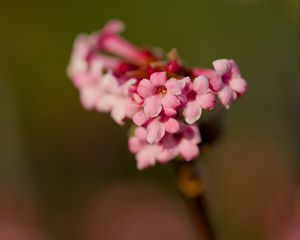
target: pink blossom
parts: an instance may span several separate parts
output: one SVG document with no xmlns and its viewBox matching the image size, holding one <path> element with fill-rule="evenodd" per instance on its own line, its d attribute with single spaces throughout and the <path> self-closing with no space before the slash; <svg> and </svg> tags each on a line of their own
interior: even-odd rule
<svg viewBox="0 0 300 240">
<path fill-rule="evenodd" d="M 68 64 L 67 71 L 67 75 L 71 78 L 73 78 L 79 73 L 87 71 L 88 67 L 87 57 L 93 45 L 93 42 L 91 38 L 87 35 L 81 34 L 76 39 L 73 45 L 73 51 L 70 59 L 70 63 Z"/>
<path fill-rule="evenodd" d="M 193 82 L 190 82 L 191 88 L 191 89 L 187 94 L 187 102 L 185 107 L 184 108 L 183 114 L 187 123 L 192 124 L 196 122 L 196 121 L 200 119 L 202 113 L 202 109 L 213 109 L 215 104 L 215 98 L 214 94 L 210 91 L 209 87 L 209 83 L 208 79 L 204 76 L 200 75 L 202 76 L 197 77 Z"/>
<path fill-rule="evenodd" d="M 197 125 L 186 125 L 182 124 L 179 131 L 175 134 L 167 133 L 159 142 L 154 144 L 150 144 L 147 140 L 147 132 L 145 128 L 141 127 L 137 127 L 134 132 L 133 136 L 129 138 L 129 148 L 131 152 L 136 154 L 137 166 L 139 170 L 155 165 L 156 162 L 165 163 L 181 155 L 185 160 L 189 161 L 195 159 L 199 154 L 199 149 L 198 145 L 201 141 L 200 133 Z"/>
<path fill-rule="evenodd" d="M 222 80 L 224 85 L 223 88 L 219 91 L 218 95 L 221 102 L 226 108 L 229 108 L 230 104 L 235 100 L 236 100 L 238 96 L 245 94 L 245 93 L 247 89 L 247 83 L 242 77 L 238 66 L 234 60 L 221 59 L 213 62 L 213 65 L 218 75 Z"/>
<path fill-rule="evenodd" d="M 134 132 L 133 136 L 129 138 L 129 144 L 128 142 L 129 149 L 132 153 L 136 153 L 137 167 L 140 171 L 141 170 L 147 167 L 155 165 L 156 159 L 158 154 L 161 150 L 162 148 L 160 145 L 156 144 L 149 144 L 146 139 L 147 135 L 146 130 L 142 127 L 137 127 Z"/>
<path fill-rule="evenodd" d="M 155 117 L 159 115 L 163 109 L 164 110 L 164 114 L 168 116 L 172 116 L 176 115 L 176 108 L 180 106 L 180 101 L 178 98 L 179 95 L 181 95 L 186 83 L 182 80 L 178 80 L 173 78 L 167 80 L 166 72 L 154 72 L 150 77 L 150 79 L 144 79 L 140 82 L 138 86 L 137 91 L 140 96 L 145 99 L 143 105 L 145 114 L 150 117 Z"/>
<path fill-rule="evenodd" d="M 157 56 L 155 51 L 142 49 L 124 39 L 120 34 L 124 29 L 124 24 L 116 19 L 107 23 L 101 30 L 88 35 L 83 34 L 76 38 L 67 72 L 73 83 L 80 93 L 80 97 L 83 107 L 87 109 L 94 109 L 100 112 L 109 112 L 114 120 L 121 125 L 127 120 L 132 120 L 137 126 L 134 135 L 129 140 L 129 149 L 136 154 L 138 168 L 142 169 L 153 165 L 157 162 L 165 163 L 181 155 L 187 162 L 199 156 L 199 149 L 198 145 L 201 141 L 199 129 L 195 123 L 200 119 L 203 109 L 213 110 L 215 103 L 215 95 L 219 96 L 220 102 L 228 108 L 233 100 L 246 92 L 247 84 L 241 76 L 238 66 L 233 60 L 221 59 L 213 62 L 214 69 L 208 69 L 200 67 L 189 68 L 183 65 L 175 49 L 169 53 L 167 61 Z M 184 119 L 187 124 L 183 123 Z"/>
<path fill-rule="evenodd" d="M 150 144 L 157 143 L 163 138 L 166 133 L 176 133 L 179 129 L 179 122 L 175 118 L 162 115 L 163 116 L 159 116 L 152 118 L 151 118 L 146 115 L 145 115 L 144 111 L 138 111 L 133 117 L 133 122 L 139 126 L 146 126 L 147 134 L 147 140 Z"/>
<path fill-rule="evenodd" d="M 102 62 L 97 61 L 93 61 L 90 66 L 90 69 L 88 69 L 74 76 L 73 81 L 74 85 L 79 89 L 81 102 L 84 108 L 88 110 L 93 108 L 94 107 L 99 96 L 101 92 L 101 90 L 99 86 L 99 82 L 102 80 L 103 76 L 103 69 Z"/>
<path fill-rule="evenodd" d="M 195 77 L 201 76 L 205 76 L 209 81 L 209 85 L 212 91 L 215 92 L 219 92 L 224 86 L 224 84 L 221 77 L 212 69 L 203 68 L 199 67 L 194 67 L 193 69 L 192 67 L 192 72 Z"/>
<path fill-rule="evenodd" d="M 103 54 L 99 52 L 100 49 L 98 45 L 98 39 L 104 36 L 116 34 L 120 33 L 124 28 L 124 24 L 120 21 L 112 20 L 105 25 L 101 31 L 93 33 L 89 35 L 84 34 L 80 34 L 75 40 L 71 57 L 70 62 L 67 68 L 67 75 L 71 78 L 77 77 L 76 75 L 87 71 L 89 67 L 89 64 L 92 60 L 101 61 L 104 68 L 112 70 L 118 66 L 119 62 L 117 58 Z"/>
<path fill-rule="evenodd" d="M 98 85 L 99 93 L 95 106 L 98 111 L 111 112 L 112 117 L 118 124 L 123 125 L 125 118 L 131 118 L 138 111 L 138 107 L 134 101 L 129 97 L 129 87 L 136 83 L 136 79 L 131 79 L 122 84 L 119 83 L 115 76 L 110 73 L 106 73 Z"/>
<path fill-rule="evenodd" d="M 172 160 L 176 156 L 180 154 L 186 161 L 190 161 L 194 159 L 199 155 L 200 151 L 198 145 L 201 141 L 201 138 L 198 126 L 194 124 L 192 125 L 181 124 L 179 131 L 174 134 L 168 134 L 162 141 L 162 150 L 157 157 L 160 162 L 166 162 Z"/>
</svg>

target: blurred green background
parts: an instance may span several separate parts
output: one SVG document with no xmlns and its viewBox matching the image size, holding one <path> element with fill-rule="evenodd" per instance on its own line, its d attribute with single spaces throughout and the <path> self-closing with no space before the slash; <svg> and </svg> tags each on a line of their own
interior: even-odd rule
<svg viewBox="0 0 300 240">
<path fill-rule="evenodd" d="M 239 63 L 242 72 L 249 84 L 249 93 L 229 109 L 225 135 L 202 160 L 205 182 L 208 187 L 207 200 L 211 220 L 219 239 L 238 240 L 289 239 L 286 232 L 291 233 L 297 226 L 299 206 L 299 4 L 298 0 L 220 0 L 212 1 L 190 0 L 182 1 L 106 0 L 66 1 L 44 0 L 1 1 L 0 7 L 0 225 L 0 239 L 79 239 L 89 240 L 94 239 L 194 239 L 192 227 L 182 202 L 176 191 L 173 170 L 169 165 L 159 166 L 140 172 L 136 170 L 134 157 L 127 151 L 127 129 L 117 126 L 107 114 L 85 111 L 80 105 L 77 91 L 66 76 L 65 71 L 74 38 L 79 33 L 97 31 L 108 19 L 115 18 L 123 20 L 127 26 L 125 37 L 139 45 L 153 45 L 168 50 L 176 46 L 182 58 L 189 64 L 210 67 L 213 60 L 220 58 L 233 58 Z M 18 237 L 4 238 L 1 234 L 11 234 Z"/>
</svg>

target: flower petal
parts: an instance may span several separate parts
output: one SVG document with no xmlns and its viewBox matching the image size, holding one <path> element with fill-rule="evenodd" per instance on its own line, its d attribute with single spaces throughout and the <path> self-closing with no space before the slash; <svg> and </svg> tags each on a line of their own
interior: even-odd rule
<svg viewBox="0 0 300 240">
<path fill-rule="evenodd" d="M 140 140 L 135 136 L 131 137 L 130 136 L 128 143 L 128 147 L 130 151 L 130 152 L 135 153 L 136 153 L 142 149 L 143 145 L 142 145 Z"/>
<path fill-rule="evenodd" d="M 113 107 L 111 113 L 112 118 L 116 121 L 115 122 L 119 124 L 119 125 L 123 125 L 124 124 L 124 120 L 126 116 L 126 113 L 124 104 L 121 103 L 123 102 L 116 102 L 116 104 L 113 104 Z"/>
<path fill-rule="evenodd" d="M 144 104 L 144 111 L 147 116 L 152 117 L 156 117 L 160 113 L 162 109 L 161 98 L 159 96 L 155 95 L 153 96 L 151 96 L 145 99 Z"/>
<path fill-rule="evenodd" d="M 179 105 L 180 107 L 180 102 L 178 98 L 172 95 L 166 94 L 162 99 L 162 103 L 164 111 L 167 116 L 175 116 L 177 113 L 176 109 Z"/>
<path fill-rule="evenodd" d="M 202 142 L 201 137 L 198 125 L 196 124 L 192 124 L 194 125 L 187 125 L 184 130 L 183 134 L 184 138 L 185 138 L 191 142 L 191 143 L 198 144 Z"/>
<path fill-rule="evenodd" d="M 150 80 L 153 84 L 155 86 L 161 86 L 165 85 L 167 79 L 166 72 L 156 72 L 154 73 L 150 76 Z"/>
<path fill-rule="evenodd" d="M 177 120 L 173 118 L 169 118 L 164 124 L 165 124 L 165 130 L 170 133 L 174 133 L 178 132 L 180 128 L 179 124 Z"/>
<path fill-rule="evenodd" d="M 141 126 L 145 124 L 150 118 L 151 117 L 146 116 L 144 112 L 145 111 L 140 111 L 136 113 L 133 117 L 133 121 L 136 125 Z"/>
<path fill-rule="evenodd" d="M 144 169 L 151 166 L 155 165 L 156 156 L 159 150 L 160 149 L 156 146 L 146 145 L 143 149 L 136 154 L 137 164 L 137 168 L 140 170 Z"/>
<path fill-rule="evenodd" d="M 118 93 L 120 89 L 119 83 L 118 82 L 115 76 L 110 72 L 109 72 L 105 74 L 99 83 L 99 86 L 101 90 L 112 93 Z"/>
<path fill-rule="evenodd" d="M 105 112 L 109 112 L 111 109 L 115 101 L 116 100 L 114 95 L 109 94 L 105 94 L 105 95 L 100 96 L 97 100 L 95 104 L 95 106 L 98 111 Z"/>
<path fill-rule="evenodd" d="M 193 102 L 188 102 L 184 109 L 183 114 L 185 118 L 185 120 L 188 124 L 192 124 L 196 122 L 196 121 L 200 119 L 202 113 L 202 109 L 200 105 L 195 101 L 191 101 Z"/>
<path fill-rule="evenodd" d="M 80 91 L 80 96 L 81 102 L 84 108 L 89 110 L 93 108 L 96 102 L 97 98 L 99 94 L 99 93 L 96 87 L 90 86 L 85 88 Z"/>
<path fill-rule="evenodd" d="M 244 94 L 247 90 L 247 82 L 242 78 L 234 78 L 229 81 L 229 83 L 230 87 L 236 92 L 240 94 Z"/>
<path fill-rule="evenodd" d="M 185 160 L 190 161 L 197 157 L 198 156 L 200 151 L 198 146 L 197 145 L 192 143 L 186 139 L 182 139 L 182 140 L 179 145 L 179 150 L 181 154 Z"/>
<path fill-rule="evenodd" d="M 214 108 L 216 100 L 215 102 L 215 95 L 212 93 L 205 93 L 207 94 L 199 95 L 198 95 L 196 99 L 197 103 L 202 107 L 200 108 L 206 109 L 210 109 L 210 110 Z"/>
<path fill-rule="evenodd" d="M 218 96 L 220 100 L 221 103 L 227 108 L 229 108 L 231 103 L 232 103 L 233 99 L 233 92 L 230 87 L 226 86 L 218 93 Z"/>
<path fill-rule="evenodd" d="M 146 143 L 147 133 L 146 129 L 143 127 L 137 127 L 134 132 L 135 136 L 139 138 L 141 142 L 142 141 Z"/>
<path fill-rule="evenodd" d="M 101 77 L 102 75 L 103 66 L 103 62 L 101 60 L 95 59 L 91 62 L 91 66 L 90 70 L 92 75 L 96 77 Z"/>
<path fill-rule="evenodd" d="M 73 82 L 75 86 L 79 89 L 81 89 L 85 87 L 94 83 L 95 83 L 95 79 L 91 77 L 89 73 L 85 72 L 81 72 L 77 74 L 73 77 Z"/>
<path fill-rule="evenodd" d="M 209 83 L 212 90 L 216 92 L 220 91 L 224 86 L 224 84 L 222 78 L 219 76 L 215 75 L 215 76 L 209 79 Z"/>
<path fill-rule="evenodd" d="M 152 122 L 148 124 L 147 129 L 147 140 L 150 144 L 157 143 L 158 143 L 165 134 L 165 129 L 164 124 L 157 119 L 156 119 L 152 121 Z"/>
<path fill-rule="evenodd" d="M 178 80 L 174 78 L 172 78 L 168 80 L 165 85 L 167 89 L 167 94 L 170 95 L 176 95 L 176 96 L 181 94 L 186 84 L 186 80 Z"/>
<path fill-rule="evenodd" d="M 226 59 L 221 59 L 213 61 L 213 65 L 218 74 L 222 76 L 223 75 L 229 71 L 230 71 L 231 67 L 230 62 Z"/>
<path fill-rule="evenodd" d="M 177 144 L 174 138 L 170 135 L 166 138 L 164 138 L 164 140 L 162 144 L 162 149 L 157 155 L 157 160 L 161 163 L 165 163 L 173 159 L 178 156 L 179 150 Z"/>
<path fill-rule="evenodd" d="M 238 65 L 234 60 L 230 59 L 229 62 L 231 66 L 231 74 L 233 78 L 241 78 L 240 70 Z"/>
<path fill-rule="evenodd" d="M 155 94 L 155 88 L 153 84 L 150 80 L 146 79 L 143 79 L 139 84 L 137 90 L 138 93 L 141 97 L 146 98 Z"/>
<path fill-rule="evenodd" d="M 198 77 L 193 81 L 193 90 L 199 94 L 204 94 L 209 88 L 209 82 L 207 78 L 204 76 L 202 75 Z"/>
<path fill-rule="evenodd" d="M 140 109 L 138 105 L 131 99 L 124 97 L 123 98 L 124 100 L 122 101 L 125 101 L 125 107 L 126 117 L 128 118 L 132 118 L 139 110 Z"/>
</svg>

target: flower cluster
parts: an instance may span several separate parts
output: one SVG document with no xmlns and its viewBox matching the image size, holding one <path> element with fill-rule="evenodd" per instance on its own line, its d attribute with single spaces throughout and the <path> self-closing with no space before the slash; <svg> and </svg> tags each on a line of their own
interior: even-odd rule
<svg viewBox="0 0 300 240">
<path fill-rule="evenodd" d="M 82 104 L 86 109 L 94 109 L 101 112 L 109 112 L 114 120 L 121 125 L 127 120 L 132 120 L 136 127 L 133 134 L 129 139 L 129 150 L 136 154 L 138 168 L 142 169 L 153 165 L 157 162 L 165 163 L 179 156 L 188 161 L 195 159 L 199 154 L 199 145 L 201 141 L 200 132 L 196 123 L 201 117 L 203 110 L 213 110 L 216 103 L 216 97 L 227 109 L 240 96 L 246 92 L 247 84 L 241 75 L 238 66 L 234 60 L 221 59 L 213 62 L 213 69 L 195 67 L 189 68 L 182 63 L 175 50 L 170 51 L 166 60 L 158 53 L 150 49 L 140 48 L 132 44 L 120 36 L 124 28 L 123 22 L 114 20 L 107 23 L 101 31 L 86 35 L 81 35 L 77 37 L 73 47 L 73 51 L 67 71 L 75 86 L 79 91 Z"/>
</svg>

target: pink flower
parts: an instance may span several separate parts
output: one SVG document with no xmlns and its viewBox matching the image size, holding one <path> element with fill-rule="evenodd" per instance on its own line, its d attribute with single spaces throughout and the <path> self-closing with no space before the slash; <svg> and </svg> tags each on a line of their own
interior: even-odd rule
<svg viewBox="0 0 300 240">
<path fill-rule="evenodd" d="M 67 70 L 67 75 L 71 78 L 75 77 L 78 73 L 84 72 L 87 71 L 88 67 L 87 57 L 93 45 L 93 42 L 89 35 L 80 34 L 76 39 L 73 45 L 73 50 L 71 55 L 70 62 L 68 65 Z"/>
<path fill-rule="evenodd" d="M 136 79 L 130 79 L 122 84 L 120 84 L 114 75 L 110 73 L 106 73 L 101 80 L 98 85 L 99 93 L 95 106 L 98 111 L 111 112 L 112 117 L 118 124 L 123 125 L 126 118 L 131 118 L 138 111 L 138 107 L 134 101 L 129 97 L 129 90 L 132 85 L 136 83 Z"/>
<path fill-rule="evenodd" d="M 118 67 L 119 61 L 117 58 L 102 54 L 99 53 L 99 48 L 97 45 L 97 39 L 102 35 L 107 35 L 105 34 L 116 32 L 118 23 L 120 26 L 121 22 L 110 22 L 99 32 L 88 35 L 82 34 L 76 37 L 76 39 L 73 45 L 73 49 L 71 57 L 70 62 L 67 68 L 67 74 L 70 78 L 74 78 L 78 74 L 87 71 L 91 60 L 94 59 L 102 62 L 103 67 L 108 69 L 112 69 Z"/>
<path fill-rule="evenodd" d="M 191 88 L 191 89 L 187 94 L 186 99 L 187 97 L 187 103 L 185 107 L 184 108 L 183 114 L 185 118 L 185 120 L 188 124 L 192 124 L 196 122 L 196 121 L 200 119 L 202 113 L 202 109 L 213 109 L 215 104 L 215 98 L 214 94 L 210 91 L 209 87 L 209 83 L 208 79 L 204 76 L 200 75 L 202 76 L 197 77 L 193 82 L 190 82 Z"/>
<path fill-rule="evenodd" d="M 209 81 L 209 85 L 212 91 L 215 92 L 219 92 L 224 86 L 224 84 L 220 76 L 214 70 L 210 69 L 202 68 L 198 67 L 194 67 L 193 69 L 192 67 L 192 72 L 195 77 L 201 76 L 205 76 Z"/>
<path fill-rule="evenodd" d="M 162 146 L 155 144 L 150 144 L 146 141 L 147 135 L 146 130 L 142 127 L 137 127 L 134 132 L 134 136 L 130 137 L 129 140 L 128 145 L 129 149 L 132 153 L 136 153 L 137 167 L 140 171 L 141 170 L 147 167 L 155 165 L 156 159 L 158 154 L 161 150 Z"/>
<path fill-rule="evenodd" d="M 147 140 L 150 144 L 157 143 L 163 138 L 166 133 L 176 133 L 179 129 L 179 122 L 174 118 L 162 115 L 163 116 L 158 116 L 154 118 L 151 118 L 146 115 L 143 111 L 138 111 L 133 117 L 133 122 L 139 126 L 146 126 L 147 134 Z"/>
<path fill-rule="evenodd" d="M 181 95 L 186 83 L 184 80 L 178 80 L 174 78 L 167 80 L 166 72 L 156 72 L 151 75 L 149 79 L 144 79 L 140 82 L 138 86 L 137 91 L 140 96 L 145 99 L 143 104 L 145 115 L 151 117 L 155 117 L 159 115 L 163 109 L 164 110 L 164 114 L 168 116 L 173 116 L 177 114 L 176 109 L 181 103 L 177 96 Z"/>
<path fill-rule="evenodd" d="M 213 62 L 214 69 L 209 69 L 198 67 L 191 68 L 184 66 L 175 50 L 169 52 L 167 61 L 157 56 L 156 52 L 140 48 L 125 40 L 120 34 L 124 29 L 124 24 L 116 19 L 107 23 L 101 30 L 88 35 L 80 35 L 76 39 L 67 72 L 73 83 L 80 93 L 80 97 L 83 107 L 87 109 L 94 109 L 101 112 L 109 112 L 114 120 L 121 125 L 128 119 L 132 120 L 137 126 L 134 136 L 129 138 L 129 147 L 132 152 L 136 153 L 137 163 L 139 169 L 154 165 L 156 162 L 165 163 L 179 156 L 188 161 L 195 158 L 200 154 L 198 145 L 201 141 L 200 132 L 195 122 L 200 119 L 203 109 L 213 109 L 215 105 L 215 95 L 217 94 L 222 104 L 228 108 L 233 100 L 246 92 L 247 84 L 241 76 L 238 66 L 233 60 L 221 59 Z M 167 76 L 174 76 L 172 79 Z M 187 124 L 183 123 L 184 118 Z"/>
<path fill-rule="evenodd" d="M 199 130 L 197 125 L 186 125 L 182 124 L 179 132 L 175 134 L 166 134 L 159 142 L 154 144 L 150 144 L 147 140 L 147 132 L 145 128 L 141 127 L 137 127 L 134 132 L 133 136 L 129 138 L 129 148 L 131 152 L 136 154 L 137 166 L 139 170 L 155 165 L 156 162 L 165 163 L 174 159 L 180 154 L 186 161 L 190 161 L 196 158 L 199 154 L 199 149 L 198 145 L 201 141 Z"/>
<path fill-rule="evenodd" d="M 102 80 L 103 76 L 103 69 L 102 62 L 97 61 L 93 61 L 90 66 L 90 69 L 84 71 L 74 76 L 73 81 L 74 85 L 79 89 L 81 102 L 84 108 L 88 110 L 93 108 L 94 107 L 99 96 L 101 92 L 101 90 L 99 87 L 99 82 Z"/>
<path fill-rule="evenodd" d="M 173 134 L 168 134 L 162 141 L 162 150 L 157 156 L 160 162 L 166 162 L 170 160 L 176 156 L 180 154 L 186 161 L 190 161 L 194 159 L 199 155 L 200 151 L 198 145 L 201 141 L 201 138 L 198 126 L 194 124 L 190 125 L 181 124 L 180 129 L 177 133 Z"/>
<path fill-rule="evenodd" d="M 217 73 L 223 81 L 224 87 L 219 91 L 218 95 L 221 102 L 226 108 L 229 108 L 230 104 L 235 100 L 236 100 L 238 96 L 245 94 L 247 90 L 247 83 L 242 77 L 238 66 L 234 60 L 221 59 L 213 62 L 213 65 Z"/>
</svg>

